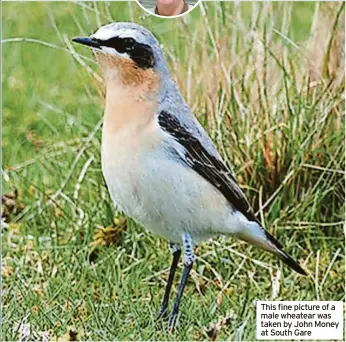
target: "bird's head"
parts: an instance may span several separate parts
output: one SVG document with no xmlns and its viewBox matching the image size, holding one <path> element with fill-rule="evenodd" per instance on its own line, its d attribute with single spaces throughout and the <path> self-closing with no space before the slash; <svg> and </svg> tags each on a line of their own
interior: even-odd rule
<svg viewBox="0 0 346 342">
<path fill-rule="evenodd" d="M 117 22 L 100 27 L 95 33 L 88 37 L 80 37 L 72 39 L 74 42 L 85 45 L 93 49 L 96 54 L 98 62 L 107 81 L 122 83 L 120 85 L 140 85 L 145 83 L 149 86 L 158 86 L 162 77 L 168 73 L 163 52 L 157 40 L 148 30 L 141 26 L 133 23 L 123 22 Z"/>
</svg>

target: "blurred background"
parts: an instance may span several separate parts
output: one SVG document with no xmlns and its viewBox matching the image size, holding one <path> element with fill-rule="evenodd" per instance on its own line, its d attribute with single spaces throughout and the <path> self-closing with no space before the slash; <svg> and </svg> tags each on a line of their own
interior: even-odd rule
<svg viewBox="0 0 346 342">
<path fill-rule="evenodd" d="M 344 300 L 344 138 L 344 3 L 310 2 L 204 2 L 182 19 L 167 20 L 148 15 L 134 2 L 3 2 L 2 7 L 2 334 L 4 340 L 207 340 L 255 340 L 255 300 Z M 167 277 L 171 257 L 165 240 L 147 233 L 114 209 L 103 180 L 100 163 L 100 144 L 103 109 L 103 82 L 91 51 L 71 44 L 71 38 L 95 32 L 102 24 L 122 20 L 134 21 L 150 29 L 162 43 L 170 69 L 189 104 L 231 167 L 264 225 L 309 272 L 306 278 L 293 273 L 270 255 L 238 241 L 221 237 L 199 246 L 197 264 L 188 283 L 181 309 L 180 326 L 173 336 L 157 328 L 155 321 Z"/>
</svg>

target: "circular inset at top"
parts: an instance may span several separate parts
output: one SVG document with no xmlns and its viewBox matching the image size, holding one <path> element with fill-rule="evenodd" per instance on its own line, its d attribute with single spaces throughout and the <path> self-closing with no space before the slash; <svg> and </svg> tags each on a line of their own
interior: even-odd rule
<svg viewBox="0 0 346 342">
<path fill-rule="evenodd" d="M 150 14 L 163 18 L 174 18 L 182 16 L 188 13 L 196 7 L 201 0 L 136 0 L 140 7 Z"/>
</svg>

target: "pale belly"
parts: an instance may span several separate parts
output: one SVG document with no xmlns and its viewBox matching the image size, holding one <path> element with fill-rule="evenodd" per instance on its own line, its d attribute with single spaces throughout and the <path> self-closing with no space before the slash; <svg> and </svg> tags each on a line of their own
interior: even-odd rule
<svg viewBox="0 0 346 342">
<path fill-rule="evenodd" d="M 110 159 L 106 150 L 102 150 L 102 164 L 104 176 L 112 199 L 119 208 L 136 221 L 154 233 L 161 235 L 174 242 L 180 243 L 183 232 L 188 232 L 196 243 L 217 234 L 224 234 L 236 232 L 240 226 L 237 218 L 227 200 L 209 183 L 191 169 L 169 157 L 166 150 L 160 146 L 145 153 L 135 154 L 125 156 L 120 153 L 115 153 Z"/>
</svg>

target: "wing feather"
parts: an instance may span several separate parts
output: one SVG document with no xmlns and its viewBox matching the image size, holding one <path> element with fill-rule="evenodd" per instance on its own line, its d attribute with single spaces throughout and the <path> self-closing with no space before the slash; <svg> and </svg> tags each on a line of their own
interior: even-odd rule
<svg viewBox="0 0 346 342">
<path fill-rule="evenodd" d="M 218 155 L 219 154 L 209 152 L 203 145 L 198 137 L 190 132 L 186 126 L 182 125 L 177 117 L 163 110 L 158 117 L 158 121 L 162 129 L 173 137 L 178 143 L 184 147 L 186 153 L 184 162 L 201 176 L 208 181 L 221 192 L 234 208 L 241 212 L 248 220 L 256 222 L 260 224 L 254 214 L 250 205 L 231 172 Z"/>
</svg>

